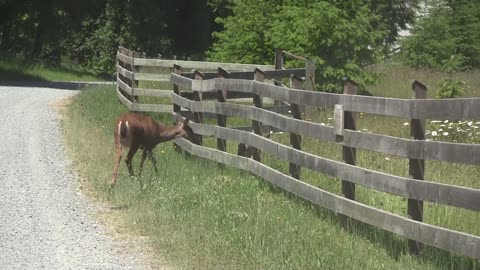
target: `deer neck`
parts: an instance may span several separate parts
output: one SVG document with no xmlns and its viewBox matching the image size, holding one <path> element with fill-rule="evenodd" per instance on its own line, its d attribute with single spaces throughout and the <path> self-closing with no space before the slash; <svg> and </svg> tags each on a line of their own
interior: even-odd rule
<svg viewBox="0 0 480 270">
<path fill-rule="evenodd" d="M 169 126 L 159 125 L 157 128 L 157 135 L 158 141 L 159 143 L 167 141 L 172 140 L 182 135 L 182 126 L 178 125 Z"/>
</svg>

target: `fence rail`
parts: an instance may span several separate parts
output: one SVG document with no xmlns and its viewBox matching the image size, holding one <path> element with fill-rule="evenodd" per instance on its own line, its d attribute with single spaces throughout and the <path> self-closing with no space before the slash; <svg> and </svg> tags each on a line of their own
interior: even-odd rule
<svg viewBox="0 0 480 270">
<path fill-rule="evenodd" d="M 439 100 L 425 99 L 426 87 L 417 81 L 413 82 L 414 99 L 400 99 L 362 96 L 356 95 L 356 84 L 349 80 L 344 80 L 344 94 L 313 92 L 314 71 L 309 61 L 282 51 L 277 52 L 276 70 L 260 70 L 265 67 L 256 65 L 238 66 L 231 64 L 214 67 L 208 63 L 203 69 L 218 69 L 217 72 L 182 72 L 184 68 L 198 67 L 196 63 L 138 58 L 133 57 L 134 53 L 121 48 L 119 54 L 117 98 L 132 111 L 165 111 L 183 114 L 190 112 L 194 121 L 190 125 L 195 134 L 194 142 L 179 138 L 174 142 L 184 150 L 194 155 L 248 171 L 285 190 L 316 204 L 336 212 L 344 219 L 352 218 L 410 239 L 411 252 L 418 253 L 421 249 L 420 243 L 480 259 L 480 236 L 470 234 L 423 223 L 423 201 L 480 212 L 480 190 L 457 185 L 442 184 L 424 179 L 425 161 L 431 160 L 470 165 L 480 165 L 480 145 L 474 144 L 454 143 L 424 140 L 424 119 L 449 120 L 465 120 L 480 119 L 480 98 L 470 98 Z M 357 131 L 354 114 L 356 112 L 406 118 L 410 119 L 412 139 L 399 138 L 391 136 Z M 356 149 L 362 149 L 409 159 L 409 177 L 398 176 L 356 166 Z M 355 188 L 357 184 L 371 189 L 396 195 L 408 199 L 408 218 L 387 212 L 355 201 Z M 174 65 L 170 80 L 173 85 L 173 91 L 162 91 L 140 88 L 133 83 L 138 79 L 165 78 L 161 76 L 137 74 L 135 65 L 167 65 Z M 342 145 L 344 162 L 328 159 L 302 150 L 302 140 L 304 136 Z M 338 179 L 342 184 L 342 197 L 301 181 L 301 168 L 306 168 Z M 335 126 L 328 126 L 301 119 L 305 105 L 335 110 Z M 262 163 L 260 153 L 264 153 L 289 163 L 289 176 Z M 263 134 L 265 126 L 290 133 L 290 146 L 272 141 Z M 139 104 L 134 97 L 142 95 L 157 96 L 169 96 L 173 105 Z M 226 152 L 227 141 L 233 141 L 253 149 L 251 158 Z M 305 60 L 305 68 L 284 70 L 282 56 Z M 252 121 L 252 127 L 226 127 L 228 117 L 241 117 Z M 201 146 L 204 136 L 217 138 L 217 149 Z M 248 97 L 253 102 L 252 106 L 227 102 L 229 98 Z M 217 125 L 205 124 L 203 118 L 207 115 L 217 116 Z M 263 97 L 271 98 L 278 103 L 273 106 L 264 106 Z M 290 87 L 283 86 L 276 80 L 290 77 Z M 246 71 L 226 71 L 224 67 L 250 68 Z M 274 85 L 270 84 L 265 80 L 274 80 Z"/>
</svg>

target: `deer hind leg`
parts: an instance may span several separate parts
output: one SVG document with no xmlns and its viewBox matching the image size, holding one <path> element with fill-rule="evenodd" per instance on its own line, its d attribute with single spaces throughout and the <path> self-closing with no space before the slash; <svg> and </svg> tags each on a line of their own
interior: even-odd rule
<svg viewBox="0 0 480 270">
<path fill-rule="evenodd" d="M 122 156 L 122 147 L 119 141 L 117 136 L 115 136 L 115 162 L 113 174 L 111 184 L 112 188 L 116 183 L 116 182 L 118 175 L 119 166 Z"/>
<path fill-rule="evenodd" d="M 129 171 L 130 175 L 130 176 L 134 176 L 132 165 L 132 161 L 133 157 L 137 151 L 139 147 L 138 145 L 132 145 L 128 153 L 125 161 Z"/>
</svg>

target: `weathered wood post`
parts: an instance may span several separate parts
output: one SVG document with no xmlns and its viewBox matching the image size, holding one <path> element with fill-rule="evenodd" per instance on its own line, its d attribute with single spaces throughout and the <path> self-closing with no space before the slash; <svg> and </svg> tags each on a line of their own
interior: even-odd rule
<svg viewBox="0 0 480 270">
<path fill-rule="evenodd" d="M 176 117 L 181 116 L 181 109 L 180 105 L 173 103 L 173 111 L 176 115 Z M 181 75 L 182 71 L 182 67 L 178 65 L 174 64 L 173 73 L 177 75 Z M 177 84 L 173 84 L 173 92 L 178 95 L 180 96 L 180 88 Z M 175 149 L 179 151 L 180 151 L 181 148 L 174 142 L 173 144 Z"/>
<path fill-rule="evenodd" d="M 311 61 L 307 59 L 305 60 L 306 72 L 305 81 L 304 86 L 305 90 L 312 91 L 316 90 L 315 89 L 315 79 L 316 65 Z M 311 120 L 313 107 L 307 105 L 303 105 L 304 119 Z"/>
<path fill-rule="evenodd" d="M 424 180 L 425 165 L 425 161 L 422 159 L 409 159 L 409 176 L 414 179 L 420 180 Z M 422 222 L 423 220 L 423 201 L 409 198 L 408 201 L 408 207 L 407 212 L 409 218 Z M 425 140 L 425 119 L 411 119 L 410 128 L 410 135 L 412 139 L 417 140 Z M 413 98 L 416 99 L 425 99 L 427 96 L 427 87 L 421 83 L 415 80 L 412 84 Z M 410 253 L 417 255 L 419 254 L 422 248 L 421 243 L 413 240 L 409 240 L 409 249 Z"/>
<path fill-rule="evenodd" d="M 262 136 L 261 122 L 253 120 L 252 121 L 252 126 L 254 133 L 260 136 Z M 263 82 L 265 78 L 265 73 L 259 69 L 255 69 L 254 74 L 254 80 L 259 82 Z M 259 95 L 255 94 L 253 98 L 254 105 L 258 108 L 263 108 L 262 99 Z M 256 148 L 252 148 L 252 155 L 254 160 L 260 162 L 261 162 L 260 151 Z"/>
<path fill-rule="evenodd" d="M 343 116 L 343 129 L 356 130 L 356 120 L 354 112 L 348 111 L 344 111 Z M 342 148 L 344 162 L 348 164 L 355 165 L 356 163 L 356 148 L 344 146 Z M 347 198 L 351 200 L 355 200 L 355 184 L 348 181 L 342 180 L 342 194 Z M 345 77 L 343 79 L 344 87 L 343 94 L 348 95 L 356 95 L 358 90 L 357 89 L 357 84 L 353 81 Z M 342 216 L 341 221 L 343 229 L 348 229 L 349 227 L 350 218 Z"/>
<path fill-rule="evenodd" d="M 182 67 L 178 65 L 174 64 L 174 66 L 173 73 L 177 75 L 181 75 L 182 71 Z M 174 103 L 173 106 L 173 112 L 177 114 L 180 114 L 181 108 L 180 106 Z M 173 84 L 173 92 L 178 95 L 180 95 L 180 88 L 177 84 Z"/>
<path fill-rule="evenodd" d="M 132 51 L 131 50 L 129 55 L 132 57 L 132 61 L 130 65 L 129 66 L 130 71 L 133 73 L 132 79 L 130 80 L 130 84 L 132 91 L 131 100 L 134 104 L 138 103 L 138 96 L 135 96 L 135 88 L 138 88 L 139 84 L 139 80 L 135 80 L 135 73 L 139 73 L 139 69 L 138 67 L 134 65 L 135 59 L 136 58 L 141 58 L 142 56 L 142 54 L 138 52 Z M 132 104 L 132 107 L 136 107 L 137 106 Z"/>
<path fill-rule="evenodd" d="M 290 143 L 292 147 L 296 149 L 301 150 L 301 136 L 298 134 L 291 132 L 290 135 Z M 301 167 L 298 165 L 294 163 L 289 163 L 289 172 L 291 176 L 297 179 L 300 179 L 300 175 Z M 290 87 L 294 89 L 302 89 L 303 87 L 303 81 L 302 79 L 298 77 L 293 75 L 291 79 Z M 293 118 L 298 119 L 302 119 L 301 115 L 301 111 L 300 108 L 301 104 L 294 104 L 292 103 L 290 108 L 291 112 Z"/>
<path fill-rule="evenodd" d="M 275 70 L 282 70 L 284 66 L 285 55 L 282 49 L 276 49 L 275 52 L 275 57 L 274 64 Z M 282 104 L 282 102 L 277 100 L 274 100 L 274 105 L 278 105 L 278 106 Z M 281 82 L 274 81 L 274 85 L 279 86 L 281 86 Z"/>
<path fill-rule="evenodd" d="M 133 52 L 121 46 L 120 45 L 118 49 L 119 51 L 118 52 L 124 56 L 125 60 L 118 60 L 118 58 L 117 57 L 118 65 L 121 67 L 130 72 L 132 73 L 131 78 L 129 77 L 123 76 L 122 74 L 118 73 L 117 74 L 121 81 L 131 88 L 132 88 L 133 70 L 132 72 L 133 60 Z M 129 98 L 127 99 L 131 101 L 132 102 L 134 102 L 133 96 L 125 90 L 120 87 L 119 88 L 120 90 L 124 96 Z"/>
<path fill-rule="evenodd" d="M 226 102 L 227 98 L 227 90 L 225 89 L 217 89 L 217 101 L 222 103 Z M 226 127 L 227 119 L 227 115 L 217 114 L 217 125 L 221 127 Z M 217 149 L 225 152 L 227 149 L 226 140 L 218 138 L 217 139 Z M 218 74 L 218 78 L 226 78 L 230 77 L 230 73 L 224 69 L 220 67 L 219 67 L 217 72 Z M 219 168 L 225 168 L 225 165 L 222 163 L 218 163 Z"/>
<path fill-rule="evenodd" d="M 117 83 L 116 85 L 117 91 L 120 91 L 124 96 L 125 94 L 125 93 L 119 86 L 119 80 L 124 81 L 125 81 L 125 77 L 119 72 L 121 66 L 123 69 L 124 65 L 123 62 L 119 60 L 119 54 L 123 53 L 124 48 L 122 46 L 118 46 L 118 48 L 116 58 L 117 79 Z"/>
<path fill-rule="evenodd" d="M 194 112 L 193 115 L 194 121 L 197 123 L 202 123 L 203 121 L 203 113 L 201 112 Z M 193 97 L 194 101 L 201 101 L 203 98 L 203 93 L 200 91 L 194 91 L 193 93 Z M 195 69 L 194 74 L 194 79 L 197 80 L 203 80 L 205 75 L 201 72 Z M 203 142 L 202 135 L 196 134 L 195 137 L 195 142 L 199 145 L 203 145 Z"/>
</svg>

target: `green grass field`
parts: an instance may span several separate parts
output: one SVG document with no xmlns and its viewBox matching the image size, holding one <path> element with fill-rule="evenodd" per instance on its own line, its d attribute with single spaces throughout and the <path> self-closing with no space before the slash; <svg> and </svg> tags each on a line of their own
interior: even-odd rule
<svg viewBox="0 0 480 270">
<path fill-rule="evenodd" d="M 139 190 L 139 179 L 128 177 L 126 167 L 122 161 L 118 185 L 113 192 L 109 188 L 114 159 L 113 138 L 113 124 L 117 116 L 126 110 L 119 103 L 112 88 L 85 90 L 74 99 L 66 111 L 62 124 L 72 160 L 86 182 L 90 194 L 111 205 L 110 222 L 119 231 L 133 237 L 147 237 L 155 251 L 173 268 L 198 269 L 222 268 L 259 269 L 480 269 L 478 261 L 428 247 L 417 257 L 407 254 L 407 240 L 364 224 L 357 224 L 350 233 L 343 231 L 335 213 L 314 206 L 282 191 L 247 173 L 234 169 L 219 170 L 216 163 L 180 154 L 174 150 L 171 143 L 160 144 L 155 151 L 160 171 L 157 175 L 148 161 L 141 179 L 149 184 L 145 190 Z M 480 235 L 479 213 L 425 203 L 425 222 L 474 234 Z M 427 161 L 425 179 L 479 188 L 480 167 L 456 165 Z M 404 176 L 408 175 L 408 160 L 359 150 L 357 158 L 359 166 Z M 409 137 L 409 127 L 403 124 L 408 120 L 366 115 L 359 119 L 358 129 L 402 137 Z M 357 185 L 357 201 L 402 215 L 406 213 L 406 199 L 367 189 Z M 371 92 L 381 96 L 410 97 L 411 91 L 408 82 L 400 87 L 397 79 L 411 76 L 414 71 L 399 67 L 381 67 L 387 70 L 398 69 L 394 78 L 386 76 Z M 341 148 L 334 144 L 305 139 L 302 146 L 305 151 L 337 160 L 341 160 Z M 340 194 L 340 181 L 303 169 L 301 179 L 332 192 Z M 264 155 L 263 160 L 272 167 L 288 173 L 288 164 Z M 331 123 L 331 111 L 316 111 L 313 117 L 321 122 Z M 287 134 L 275 134 L 271 139 L 288 144 Z M 229 118 L 229 126 L 249 124 L 245 120 Z M 216 147 L 215 138 L 204 138 L 204 146 Z M 161 114 L 152 114 L 157 119 L 168 124 L 172 120 Z M 236 153 L 236 143 L 229 142 L 227 151 Z M 139 154 L 134 160 L 134 170 L 138 172 Z M 471 86 L 469 96 L 478 96 L 478 92 Z M 472 142 L 477 142 L 478 137 L 467 137 Z M 473 81 L 475 74 L 464 74 Z M 426 78 L 431 78 L 428 74 L 419 73 Z M 439 128 L 430 123 L 429 128 Z M 444 140 L 454 140 L 447 135 Z"/>
<path fill-rule="evenodd" d="M 79 71 L 72 68 L 62 67 L 56 67 L 54 68 L 40 64 L 36 64 L 21 60 L 5 58 L 0 58 L 0 81 L 20 81 L 24 80 L 29 81 L 104 81 L 105 79 L 90 73 Z"/>
</svg>

